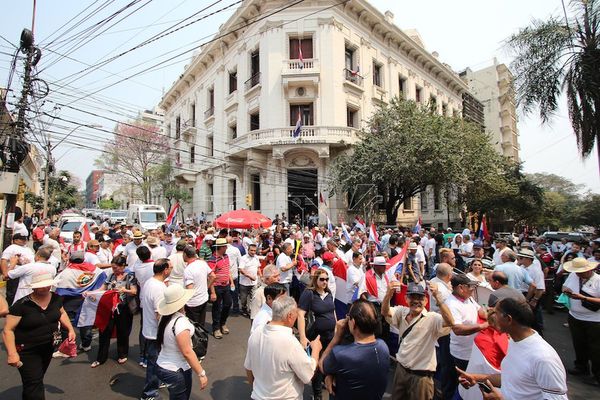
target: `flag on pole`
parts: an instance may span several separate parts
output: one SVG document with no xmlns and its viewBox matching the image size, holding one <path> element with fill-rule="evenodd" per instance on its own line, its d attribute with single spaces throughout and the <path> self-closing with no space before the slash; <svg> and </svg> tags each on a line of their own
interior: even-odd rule
<svg viewBox="0 0 600 400">
<path fill-rule="evenodd" d="M 171 210 L 168 216 L 167 215 L 166 224 L 167 226 L 171 226 L 175 221 L 175 218 L 180 207 L 180 206 L 179 202 L 176 202 L 171 209 Z"/>
<path fill-rule="evenodd" d="M 358 216 L 356 216 L 354 221 L 355 225 L 355 228 L 359 229 L 364 232 L 366 229 L 365 221 L 363 220 Z"/>
<path fill-rule="evenodd" d="M 359 74 L 360 72 L 360 67 L 361 66 L 357 65 L 356 70 L 352 70 L 350 71 L 353 77 L 354 76 L 355 76 Z"/>
<path fill-rule="evenodd" d="M 298 139 L 300 136 L 302 129 L 302 116 L 301 109 L 299 106 L 298 111 L 298 117 L 295 128 L 293 132 L 293 137 L 294 139 Z"/>
<path fill-rule="evenodd" d="M 302 50 L 302 44 L 300 38 L 298 41 L 298 53 L 299 65 L 300 69 L 303 69 L 304 67 L 303 57 Z"/>
<path fill-rule="evenodd" d="M 325 198 L 322 193 L 323 192 L 319 192 L 319 203 L 320 203 L 327 207 L 327 204 Z"/>
<path fill-rule="evenodd" d="M 376 243 L 378 250 L 381 251 L 382 249 L 381 243 L 378 236 L 375 225 L 373 222 L 370 227 L 369 236 L 369 241 Z"/>
<path fill-rule="evenodd" d="M 89 227 L 85 220 L 83 221 L 81 225 L 80 230 L 82 233 L 82 239 L 84 242 L 88 242 L 92 239 L 91 238 Z"/>
<path fill-rule="evenodd" d="M 413 229 L 413 233 L 419 233 L 420 229 L 421 231 L 422 223 L 422 218 L 423 217 L 419 216 L 418 220 L 414 228 Z"/>
<path fill-rule="evenodd" d="M 333 236 L 334 231 L 333 226 L 329 217 L 328 215 L 327 217 L 327 227 L 328 233 L 330 237 L 334 237 Z"/>
<path fill-rule="evenodd" d="M 352 240 L 350 235 L 343 221 L 341 222 L 342 232 L 342 233 L 347 243 L 350 244 L 352 243 Z"/>
</svg>

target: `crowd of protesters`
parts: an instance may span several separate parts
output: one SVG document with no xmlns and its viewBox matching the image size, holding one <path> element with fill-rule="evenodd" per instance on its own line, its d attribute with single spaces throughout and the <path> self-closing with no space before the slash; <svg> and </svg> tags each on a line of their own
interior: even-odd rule
<svg viewBox="0 0 600 400">
<path fill-rule="evenodd" d="M 119 365 L 130 359 L 129 342 L 134 319 L 139 313 L 140 366 L 147 370 L 140 399 L 159 399 L 159 388 L 166 386 L 172 399 L 188 399 L 193 386 L 192 373 L 197 375 L 201 390 L 209 385 L 210 371 L 204 370 L 192 347 L 200 325 L 216 340 L 228 340 L 230 315 L 235 314 L 249 318 L 247 352 L 244 363 L 254 399 L 300 399 L 309 383 L 313 399 L 322 399 L 325 391 L 337 399 L 381 399 L 390 384 L 393 399 L 567 399 L 566 371 L 555 350 L 544 339 L 544 313 L 567 307 L 576 364 L 568 372 L 600 385 L 600 279 L 597 266 L 600 259 L 600 241 L 596 235 L 588 242 L 550 242 L 541 237 L 480 238 L 470 230 L 404 229 L 368 229 L 362 224 L 336 227 L 298 226 L 278 217 L 270 228 L 219 229 L 204 220 L 144 231 L 127 224 L 102 224 L 74 233 L 72 242 L 63 242 L 58 228 L 41 219 L 34 229 L 14 233 L 12 244 L 2 253 L 1 272 L 7 282 L 6 307 L 0 301 L 0 315 L 8 313 L 4 333 L 9 365 L 20 368 L 24 399 L 44 399 L 43 377 L 51 359 L 72 356 L 62 351 L 64 342 L 77 343 L 78 352 L 91 351 L 94 328 L 99 330 L 97 354 L 90 367 L 99 369 L 108 359 L 111 336 L 116 338 Z M 90 321 L 85 309 L 91 300 L 110 305 L 102 315 L 99 305 Z"/>
</svg>

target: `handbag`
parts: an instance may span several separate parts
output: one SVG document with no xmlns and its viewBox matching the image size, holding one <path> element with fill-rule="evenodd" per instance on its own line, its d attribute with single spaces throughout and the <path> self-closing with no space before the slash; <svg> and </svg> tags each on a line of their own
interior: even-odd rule
<svg viewBox="0 0 600 400">
<path fill-rule="evenodd" d="M 593 303 L 587 300 L 581 300 L 581 306 L 593 312 L 597 312 L 600 308 L 600 304 Z M 580 294 L 587 297 L 593 297 L 584 291 L 580 289 Z"/>
<path fill-rule="evenodd" d="M 207 330 L 200 324 L 195 322 L 188 319 L 190 323 L 194 326 L 194 331 L 191 337 L 192 344 L 192 348 L 195 353 L 199 359 L 203 359 L 207 353 L 208 345 L 208 339 L 209 339 Z M 175 327 L 177 320 L 181 318 L 181 316 L 174 321 L 172 328 L 172 332 L 175 338 Z"/>
</svg>

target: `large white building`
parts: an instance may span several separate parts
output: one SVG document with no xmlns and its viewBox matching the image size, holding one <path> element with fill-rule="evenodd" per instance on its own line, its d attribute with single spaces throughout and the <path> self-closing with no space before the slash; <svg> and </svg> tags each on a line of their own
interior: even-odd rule
<svg viewBox="0 0 600 400">
<path fill-rule="evenodd" d="M 285 10 L 276 12 L 291 2 L 247 0 L 221 28 L 214 41 L 204 46 L 165 95 L 159 105 L 165 112 L 165 132 L 171 136 L 177 181 L 189 189 L 194 199 L 186 208 L 191 213 L 207 212 L 209 218 L 234 208 L 246 208 L 249 199 L 251 207 L 271 217 L 284 212 L 289 216 L 317 211 L 319 192 L 327 199 L 328 209 L 320 208 L 321 223 L 326 210 L 333 221 L 348 217 L 347 196 L 328 195 L 330 165 L 335 157 L 358 141 L 357 131 L 379 105 L 400 94 L 419 102 L 434 101 L 439 112 L 449 115 L 461 112 L 462 93 L 469 89 L 459 76 L 425 49 L 415 31 L 403 31 L 393 23 L 393 13 L 381 13 L 366 1 L 352 0 L 336 7 L 336 1 L 306 1 Z M 425 223 L 446 224 L 447 214 L 439 192 L 432 189 L 420 199 L 407 201 L 399 219 L 400 223 L 413 224 L 421 214 Z M 299 117 L 303 124 L 299 138 L 294 138 L 293 133 Z M 255 23 L 249 24 L 261 16 L 268 16 Z"/>
<path fill-rule="evenodd" d="M 468 85 L 471 92 L 484 106 L 484 118 L 485 130 L 492 134 L 492 143 L 499 153 L 517 162 L 519 161 L 519 154 L 520 146 L 518 142 L 519 133 L 517 126 L 518 119 L 516 109 L 514 83 L 514 78 L 507 66 L 494 59 L 493 64 L 485 68 L 476 70 L 467 69 L 460 74 Z"/>
</svg>

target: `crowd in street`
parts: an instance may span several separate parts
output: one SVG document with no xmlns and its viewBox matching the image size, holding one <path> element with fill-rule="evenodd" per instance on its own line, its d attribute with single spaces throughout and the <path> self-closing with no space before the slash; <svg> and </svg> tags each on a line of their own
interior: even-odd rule
<svg viewBox="0 0 600 400">
<path fill-rule="evenodd" d="M 230 340 L 228 318 L 235 313 L 249 319 L 247 349 L 244 364 L 253 399 L 302 399 L 305 385 L 311 385 L 313 399 L 321 399 L 326 391 L 335 399 L 381 399 L 391 382 L 392 399 L 567 399 L 567 372 L 600 386 L 600 270 L 600 240 L 596 234 L 588 243 L 550 242 L 542 237 L 499 238 L 477 237 L 476 232 L 428 229 L 379 229 L 358 224 L 352 227 L 299 226 L 278 218 L 270 228 L 220 229 L 205 221 L 179 224 L 143 232 L 130 224 L 103 224 L 74 233 L 70 243 L 60 239 L 60 229 L 41 219 L 30 231 L 17 224 L 12 242 L 2 253 L 0 268 L 6 285 L 6 303 L 0 301 L 0 315 L 7 315 L 3 335 L 10 365 L 19 369 L 23 385 L 23 399 L 44 399 L 44 374 L 53 359 L 91 351 L 97 329 L 97 352 L 90 368 L 101 368 L 107 361 L 112 338 L 116 338 L 117 362 L 124 365 L 132 357 L 147 372 L 140 399 L 158 399 L 164 386 L 172 399 L 188 399 L 196 380 L 202 390 L 208 386 L 211 374 L 202 367 L 203 340 Z M 573 341 L 575 364 L 566 371 L 556 351 L 544 339 L 544 310 L 551 313 L 557 308 L 568 308 L 567 324 Z M 133 321 L 140 315 L 140 354 L 131 355 L 129 342 Z M 244 344 L 232 342 L 232 350 Z"/>
</svg>

